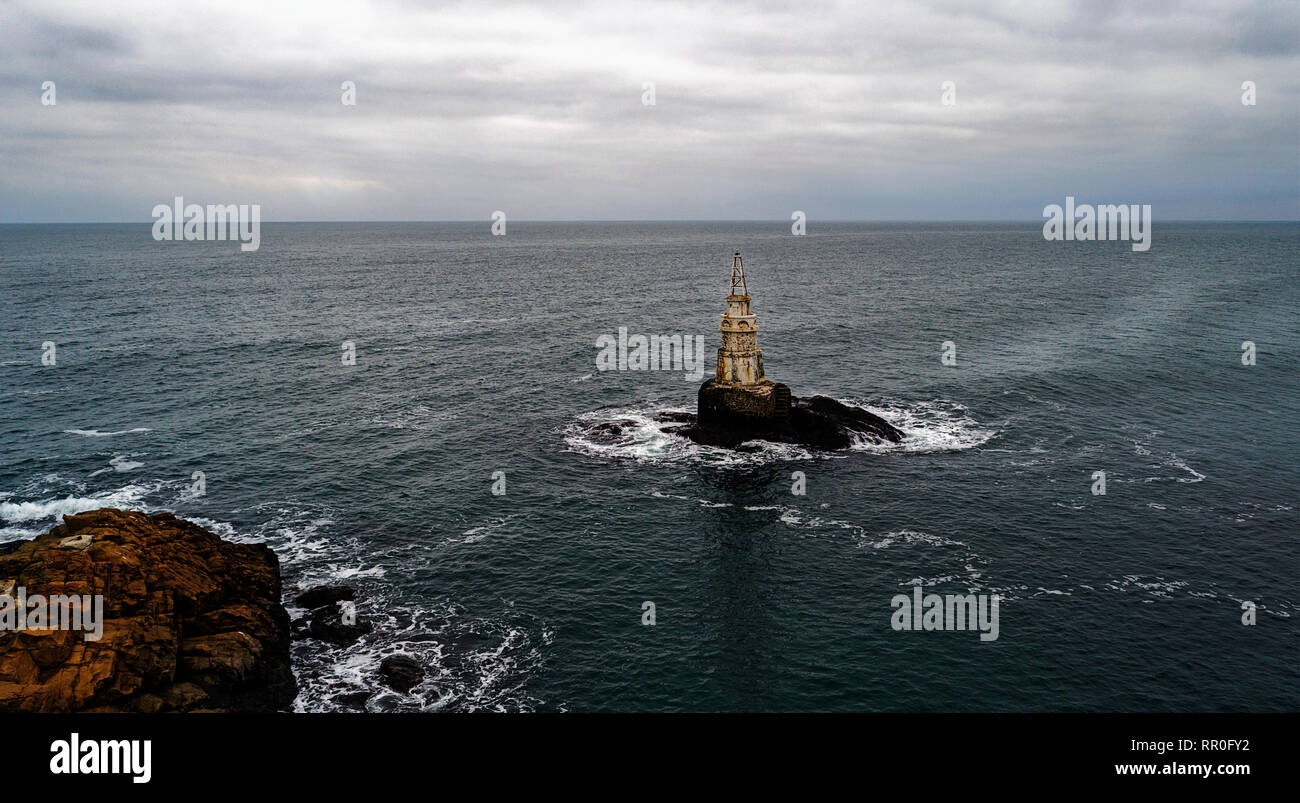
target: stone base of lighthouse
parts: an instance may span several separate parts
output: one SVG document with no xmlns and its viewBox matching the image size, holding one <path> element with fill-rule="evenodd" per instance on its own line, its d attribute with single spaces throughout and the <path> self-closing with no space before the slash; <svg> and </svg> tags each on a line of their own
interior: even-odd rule
<svg viewBox="0 0 1300 803">
<path fill-rule="evenodd" d="M 738 442 L 782 430 L 787 423 L 791 406 L 791 395 L 788 386 L 768 380 L 750 384 L 725 383 L 712 378 L 699 387 L 697 417 L 699 426 L 719 434 L 722 440 Z"/>
</svg>

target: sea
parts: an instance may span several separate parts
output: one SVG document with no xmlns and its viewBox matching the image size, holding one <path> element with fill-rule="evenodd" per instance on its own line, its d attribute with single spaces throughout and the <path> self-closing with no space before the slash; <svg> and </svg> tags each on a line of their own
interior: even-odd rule
<svg viewBox="0 0 1300 803">
<path fill-rule="evenodd" d="M 816 223 L 796 237 L 787 222 L 511 223 L 501 237 L 487 223 L 263 223 L 257 251 L 227 241 L 155 242 L 149 224 L 0 225 L 0 543 L 34 537 L 70 513 L 103 507 L 175 512 L 233 541 L 268 544 L 280 558 L 289 610 L 298 591 L 321 583 L 353 585 L 373 631 L 351 646 L 295 641 L 296 711 L 349 710 L 364 690 L 366 711 L 1300 711 L 1300 223 L 1156 223 L 1148 252 L 1124 242 L 1045 241 L 1040 223 Z M 686 368 L 601 370 L 599 344 L 620 335 L 704 337 L 709 378 L 735 250 L 742 253 L 767 374 L 801 396 L 820 394 L 865 407 L 904 431 L 904 441 L 829 452 L 758 441 L 733 449 L 698 446 L 661 422 L 663 412 L 693 412 L 701 373 Z M 896 629 L 896 601 L 921 593 L 998 598 L 997 639 L 964 629 Z M 425 681 L 403 694 L 378 680 L 378 662 L 399 652 L 425 664 Z"/>
</svg>

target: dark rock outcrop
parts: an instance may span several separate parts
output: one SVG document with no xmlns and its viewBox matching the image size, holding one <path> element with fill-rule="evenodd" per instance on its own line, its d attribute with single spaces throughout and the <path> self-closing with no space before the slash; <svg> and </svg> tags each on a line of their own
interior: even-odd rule
<svg viewBox="0 0 1300 803">
<path fill-rule="evenodd" d="M 355 611 L 349 613 L 336 603 L 316 609 L 309 614 L 308 634 L 315 639 L 337 645 L 352 644 L 374 628 L 369 621 L 355 614 Z"/>
<path fill-rule="evenodd" d="M 267 546 L 229 543 L 199 526 L 166 513 L 152 515 L 114 509 L 103 509 L 64 517 L 64 523 L 0 556 L 0 585 L 33 594 L 102 595 L 102 636 L 89 641 L 84 631 L 63 629 L 0 630 L 0 711 L 66 712 L 273 711 L 290 706 L 298 691 L 290 666 L 288 615 L 281 604 L 281 581 L 278 559 Z"/>
<path fill-rule="evenodd" d="M 843 449 L 862 439 L 879 442 L 900 442 L 905 434 L 880 417 L 862 408 L 845 404 L 825 396 L 815 396 L 807 398 L 792 398 L 787 409 L 777 402 L 778 413 L 769 415 L 751 414 L 746 410 L 734 415 L 728 410 L 712 410 L 699 421 L 681 425 L 675 431 L 699 443 L 718 446 L 734 447 L 750 439 L 792 443 L 826 450 Z M 705 404 L 707 383 L 701 390 L 701 410 Z M 711 397 L 710 403 L 717 407 L 717 400 Z M 777 393 L 784 386 L 776 384 Z"/>
<path fill-rule="evenodd" d="M 357 598 L 357 590 L 349 586 L 339 585 L 323 585 L 311 588 L 298 595 L 294 600 L 297 605 L 310 609 L 306 615 L 292 621 L 292 635 L 294 639 L 311 638 L 337 645 L 347 645 L 355 642 L 373 629 L 373 624 L 358 614 L 354 602 Z"/>
<path fill-rule="evenodd" d="M 381 662 L 379 668 L 379 674 L 389 686 L 395 690 L 405 694 L 424 679 L 424 668 L 417 660 L 408 655 L 399 653 L 385 657 Z"/>
<path fill-rule="evenodd" d="M 829 449 L 846 448 L 859 438 L 876 441 L 900 442 L 905 434 L 882 418 L 860 407 L 845 404 L 825 396 L 814 396 L 806 399 L 796 399 L 791 408 L 787 431 L 792 437 L 792 442 L 801 443 Z"/>
<path fill-rule="evenodd" d="M 298 595 L 295 599 L 295 603 L 304 608 L 313 609 L 335 604 L 341 601 L 352 601 L 356 599 L 356 590 L 350 586 L 336 585 L 322 585 L 313 587 Z"/>
</svg>

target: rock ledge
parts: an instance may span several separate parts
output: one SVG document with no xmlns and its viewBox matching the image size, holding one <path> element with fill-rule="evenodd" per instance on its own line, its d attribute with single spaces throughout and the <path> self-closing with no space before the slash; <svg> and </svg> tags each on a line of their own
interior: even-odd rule
<svg viewBox="0 0 1300 803">
<path fill-rule="evenodd" d="M 281 603 L 279 560 L 267 546 L 230 543 L 197 525 L 165 512 L 153 515 L 107 508 L 64 517 L 64 523 L 0 556 L 0 590 L 22 588 L 27 595 L 102 595 L 102 637 L 87 641 L 84 631 L 60 629 L 0 630 L 0 711 L 62 712 L 273 711 L 289 707 L 298 692 L 290 666 L 288 616 Z"/>
</svg>

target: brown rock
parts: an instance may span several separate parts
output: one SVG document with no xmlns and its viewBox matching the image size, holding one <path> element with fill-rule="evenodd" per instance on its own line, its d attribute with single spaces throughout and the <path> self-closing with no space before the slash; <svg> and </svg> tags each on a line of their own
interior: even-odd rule
<svg viewBox="0 0 1300 803">
<path fill-rule="evenodd" d="M 231 543 L 169 513 L 151 514 L 103 508 L 69 517 L 49 532 L 0 555 L 0 584 L 10 578 L 29 595 L 103 595 L 103 636 L 96 642 L 78 630 L 0 631 L 0 711 L 182 711 L 195 710 L 260 711 L 284 709 L 297 695 L 289 660 L 289 619 L 281 603 L 281 582 L 277 556 L 266 546 Z M 73 536 L 90 542 L 82 549 L 59 548 L 60 541 Z"/>
</svg>

